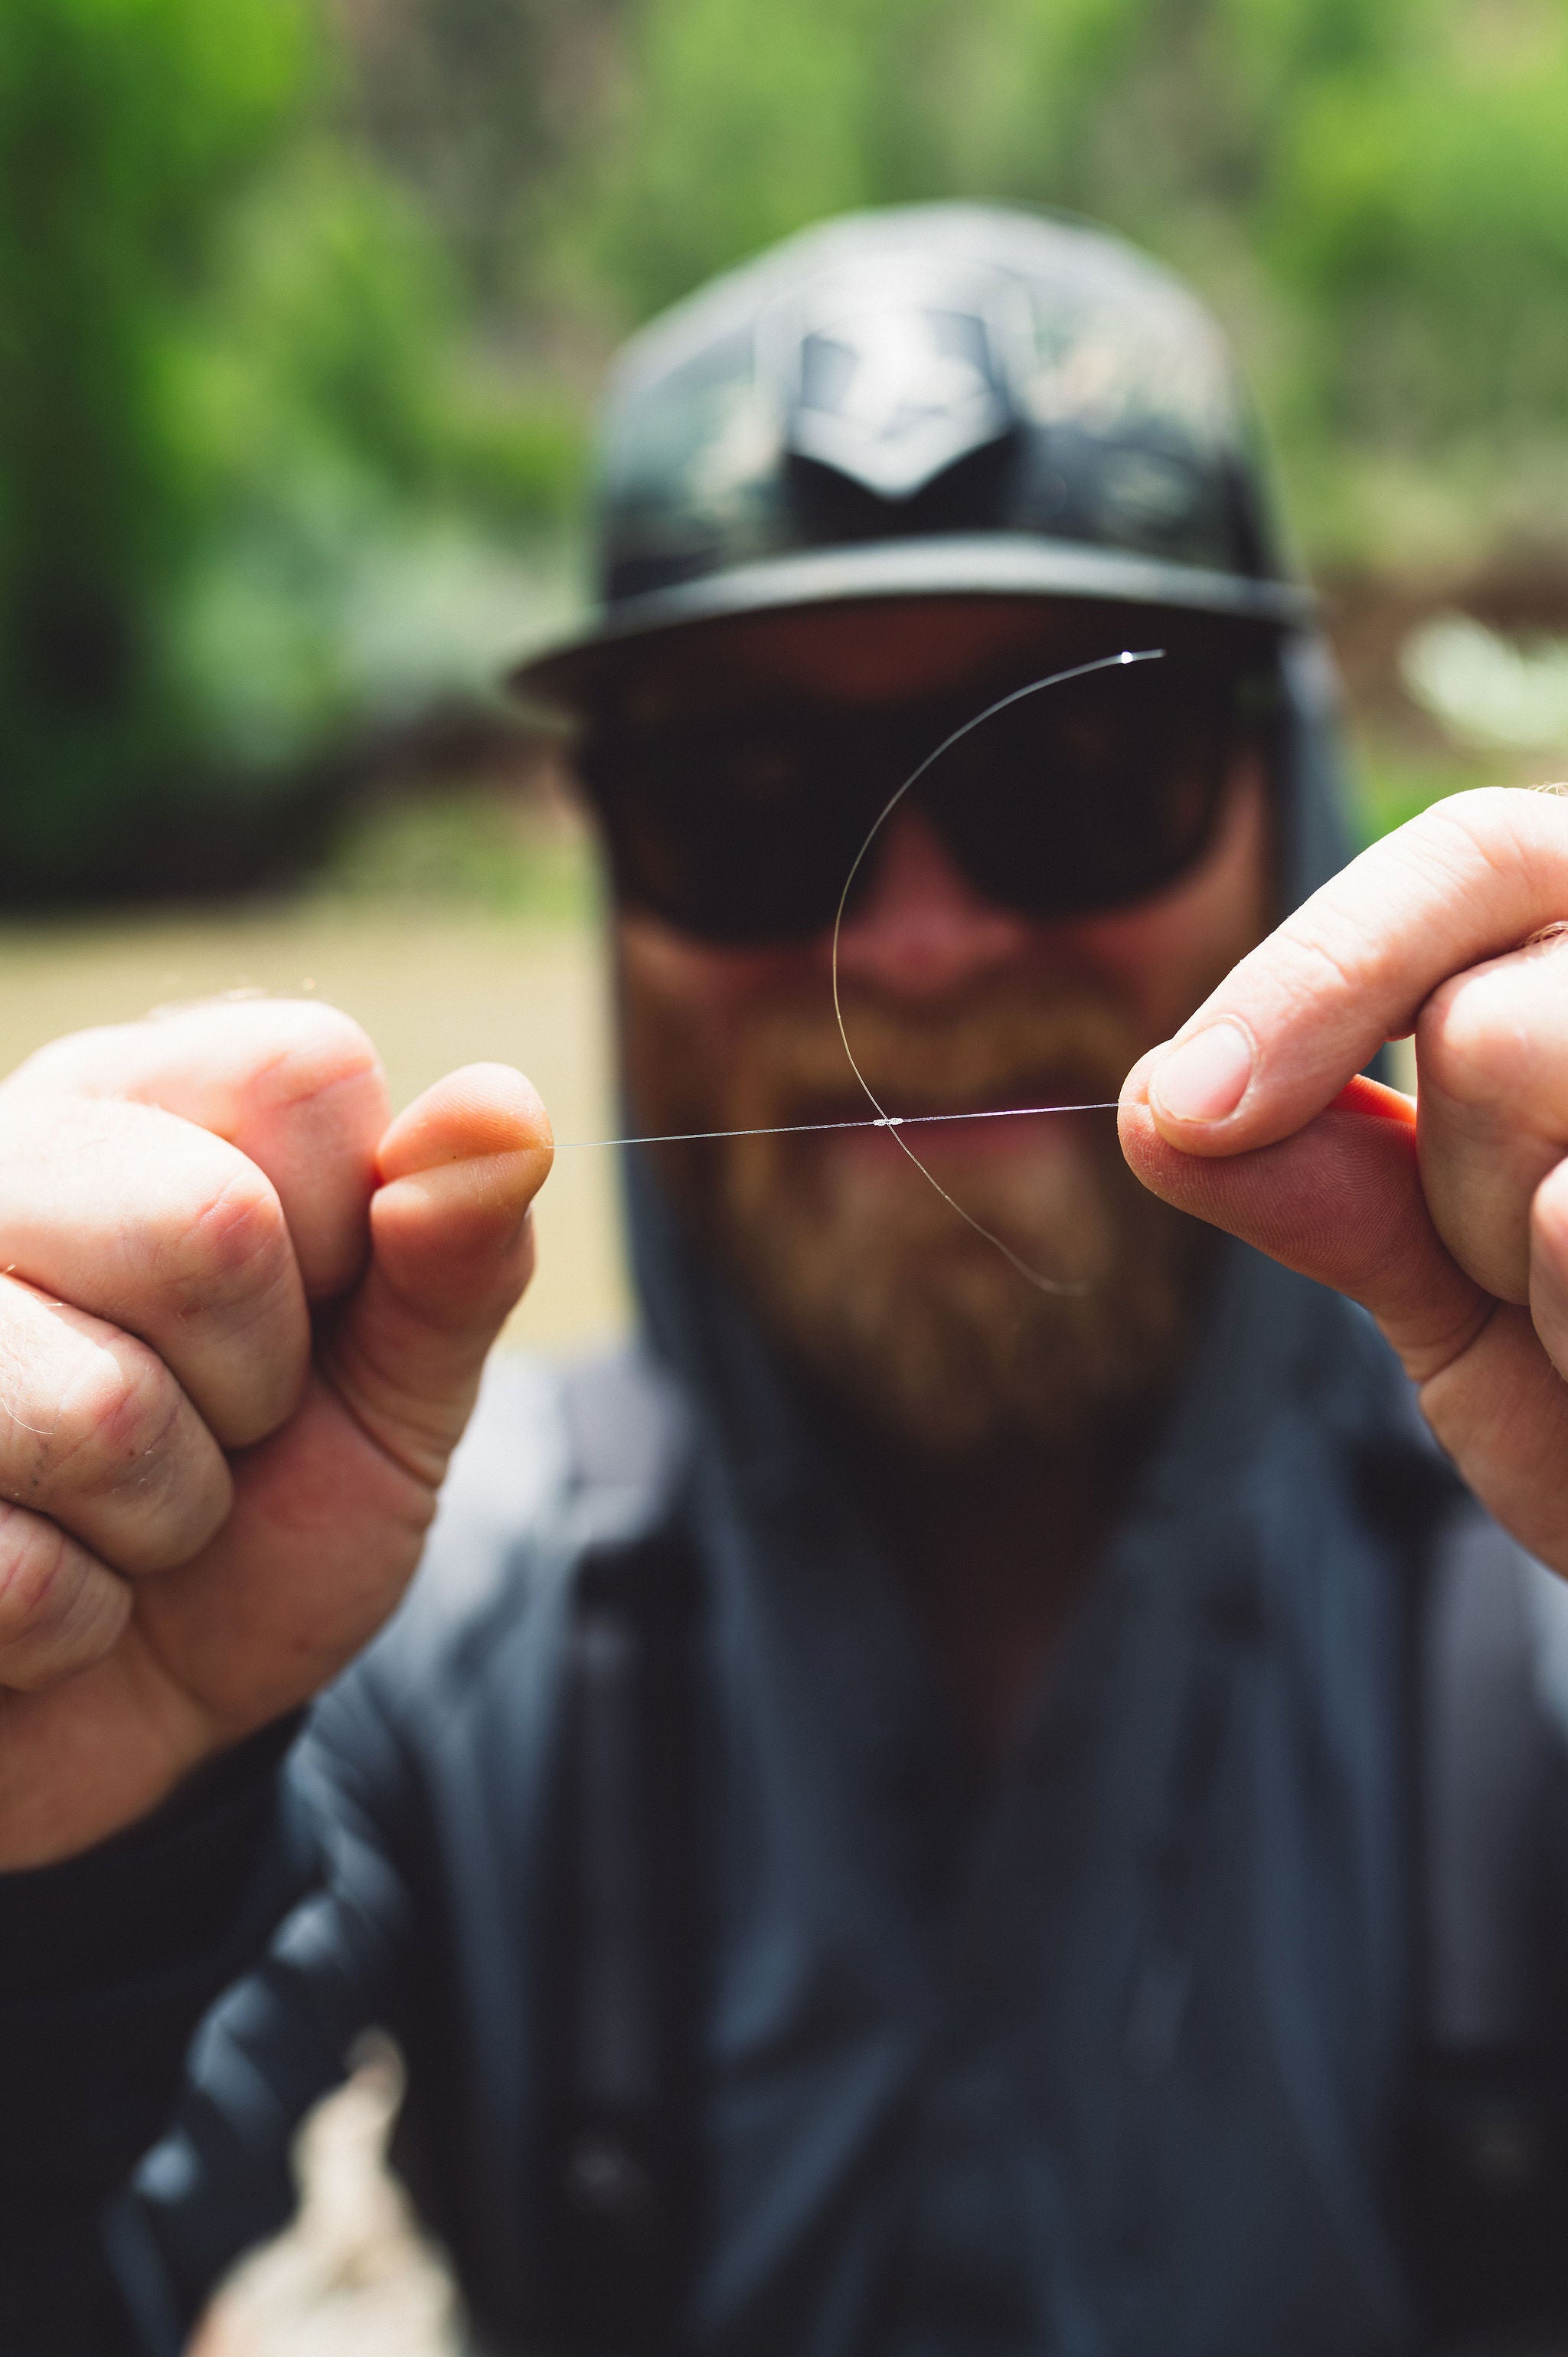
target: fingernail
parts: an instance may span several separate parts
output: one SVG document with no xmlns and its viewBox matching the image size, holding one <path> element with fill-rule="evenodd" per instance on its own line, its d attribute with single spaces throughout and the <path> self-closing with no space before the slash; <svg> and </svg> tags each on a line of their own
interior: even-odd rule
<svg viewBox="0 0 1568 2357">
<path fill-rule="evenodd" d="M 1221 1019 L 1171 1045 L 1156 1061 L 1149 1091 L 1158 1109 L 1177 1122 L 1213 1122 L 1230 1115 L 1240 1102 L 1252 1074 L 1253 1052 L 1251 1039 L 1234 1022 Z"/>
</svg>

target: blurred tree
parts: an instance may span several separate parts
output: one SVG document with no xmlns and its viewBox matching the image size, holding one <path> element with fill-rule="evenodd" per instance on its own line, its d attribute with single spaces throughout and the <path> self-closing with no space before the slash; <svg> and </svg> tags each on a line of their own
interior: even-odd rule
<svg viewBox="0 0 1568 2357">
<path fill-rule="evenodd" d="M 181 725 L 158 634 L 158 612 L 202 528 L 201 491 L 182 446 L 170 380 L 177 371 L 173 317 L 204 272 L 214 214 L 263 154 L 303 75 L 303 19 L 286 0 L 239 0 L 220 13 L 184 0 L 13 0 L 0 18 L 0 709 L 5 741 L 5 849 L 16 873 L 71 864 L 71 847 L 142 766 L 174 749 Z"/>
<path fill-rule="evenodd" d="M 8 0 L 0 16 L 0 891 L 11 901 L 57 890 L 252 873 L 320 815 L 319 756 L 351 734 L 467 687 L 527 591 L 508 545 L 557 514 L 573 484 L 581 429 L 562 401 L 502 400 L 467 362 L 458 288 L 440 242 L 410 194 L 335 131 L 338 58 L 309 0 Z"/>
<path fill-rule="evenodd" d="M 579 515 L 590 382 L 620 333 L 713 272 L 815 218 L 843 207 L 952 195 L 1057 205 L 1107 221 L 1195 277 L 1232 328 L 1280 448 L 1308 553 L 1328 564 L 1453 577 L 1503 548 L 1568 581 L 1568 216 L 1560 127 L 1568 115 L 1568 0 L 3 0 L 0 18 L 0 888 L 6 895 L 255 862 L 257 840 L 303 823 L 326 754 L 474 689 L 540 608 L 538 545 Z"/>
<path fill-rule="evenodd" d="M 1494 530 L 1558 554 L 1568 511 L 1568 190 L 1563 132 L 1568 120 L 1568 11 L 1558 5 L 1434 5 L 1407 7 L 1395 57 L 1350 59 L 1300 91 L 1281 130 L 1276 166 L 1257 218 L 1260 253 L 1301 318 L 1298 376 L 1290 392 L 1322 473 L 1337 450 L 1365 451 L 1444 473 L 1454 486 L 1479 490 Z"/>
<path fill-rule="evenodd" d="M 557 208 L 557 250 L 570 300 L 631 320 L 766 241 L 839 206 L 943 195 L 1000 198 L 1076 210 L 1119 228 L 1192 274 L 1230 322 L 1290 463 L 1308 544 L 1320 554 L 1423 562 L 1520 530 L 1558 545 L 1568 524 L 1568 198 L 1561 128 L 1568 117 L 1568 7 L 1554 0 L 776 0 L 763 12 L 736 0 L 637 0 L 625 19 L 628 61 L 609 132 L 579 154 L 572 204 Z"/>
<path fill-rule="evenodd" d="M 491 329 L 528 336 L 538 219 L 552 210 L 553 194 L 572 174 L 579 153 L 603 135 L 606 102 L 620 73 L 626 0 L 334 0 L 335 13 L 357 59 L 350 118 L 413 184 L 458 262 Z"/>
</svg>

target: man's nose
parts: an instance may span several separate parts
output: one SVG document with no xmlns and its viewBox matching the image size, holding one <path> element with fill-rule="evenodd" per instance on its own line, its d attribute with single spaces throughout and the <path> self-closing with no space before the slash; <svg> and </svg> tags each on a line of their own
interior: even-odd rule
<svg viewBox="0 0 1568 2357">
<path fill-rule="evenodd" d="M 846 916 L 839 941 L 840 980 L 908 997 L 939 997 L 983 978 L 1023 956 L 1030 944 L 1029 920 L 984 899 L 961 873 L 933 827 L 917 813 L 901 812 L 875 847 L 870 884 L 864 899 Z"/>
</svg>

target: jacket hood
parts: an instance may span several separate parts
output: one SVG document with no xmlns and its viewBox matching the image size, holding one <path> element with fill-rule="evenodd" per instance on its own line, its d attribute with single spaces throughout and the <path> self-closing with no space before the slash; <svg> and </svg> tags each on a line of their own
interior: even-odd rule
<svg viewBox="0 0 1568 2357">
<path fill-rule="evenodd" d="M 737 1399 L 765 1393 L 768 1406 L 746 1421 L 756 1444 L 768 1452 L 786 1444 L 760 1438 L 797 1421 L 782 1412 L 782 1395 L 789 1391 L 772 1352 L 745 1305 L 683 1230 L 664 1199 L 650 1156 L 632 1148 L 623 1150 L 623 1179 L 635 1289 L 645 1335 L 655 1355 L 670 1364 L 701 1403 L 732 1424 Z M 1301 632 L 1280 641 L 1281 711 L 1275 771 L 1278 825 L 1279 913 L 1285 914 L 1344 865 L 1349 847 L 1337 683 L 1327 650 L 1316 633 Z M 1217 1288 L 1217 1302 L 1236 1293 L 1240 1275 L 1228 1266 Z M 1246 1247 L 1227 1244 L 1221 1262 L 1259 1261 Z M 1305 1295 L 1317 1291 L 1290 1277 L 1286 1290 Z M 1274 1280 L 1286 1275 L 1269 1265 Z"/>
</svg>

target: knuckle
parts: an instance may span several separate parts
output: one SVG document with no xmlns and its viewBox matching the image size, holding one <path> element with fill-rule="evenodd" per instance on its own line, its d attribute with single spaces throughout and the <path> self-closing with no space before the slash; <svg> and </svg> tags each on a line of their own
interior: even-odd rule
<svg viewBox="0 0 1568 2357">
<path fill-rule="evenodd" d="M 1420 856 L 1436 859 L 1446 869 L 1461 864 L 1466 874 L 1473 877 L 1477 857 L 1488 864 L 1508 862 L 1541 843 L 1537 821 L 1543 806 L 1539 798 L 1511 787 L 1485 786 L 1445 796 L 1412 819 L 1396 835 Z"/>
<path fill-rule="evenodd" d="M 105 1656 L 121 1636 L 131 1613 L 131 1594 L 54 1525 L 19 1509 L 0 1507 L 0 1684 L 16 1691 L 41 1690 L 63 1682 Z"/>
<path fill-rule="evenodd" d="M 1553 1101 L 1560 1095 L 1561 1026 L 1554 1002 L 1559 994 L 1555 978 L 1524 952 L 1491 962 L 1449 979 L 1434 993 L 1422 1009 L 1415 1028 L 1417 1052 L 1425 1082 L 1459 1106 L 1492 1113 L 1509 1106 L 1520 1124 L 1529 1125 L 1532 1099 L 1543 1081 Z"/>
<path fill-rule="evenodd" d="M 85 1560 L 56 1525 L 13 1504 L 0 1504 L 0 1651 L 46 1635 L 68 1621 L 78 1602 L 85 1576 Z"/>
<path fill-rule="evenodd" d="M 147 1484 L 160 1466 L 185 1412 L 183 1394 L 156 1353 L 130 1338 L 119 1337 L 92 1350 L 61 1397 L 54 1424 L 45 1441 L 34 1491 L 55 1496 L 65 1489 L 80 1498 L 93 1498 Z"/>
<path fill-rule="evenodd" d="M 1300 913 L 1291 928 L 1292 960 L 1283 977 L 1290 1000 L 1305 1008 L 1316 1008 L 1326 994 L 1334 999 L 1359 997 L 1372 980 L 1373 950 L 1359 929 L 1326 908 L 1308 909 Z"/>
<path fill-rule="evenodd" d="M 197 1312 L 229 1309 L 271 1296 L 287 1282 L 293 1253 L 276 1193 L 258 1168 L 245 1163 L 179 1211 L 154 1245 L 155 1280 L 178 1318 Z"/>
<path fill-rule="evenodd" d="M 338 1090 L 381 1085 L 381 1067 L 373 1044 L 359 1023 L 338 1008 L 316 1002 L 289 1002 L 274 1009 L 268 1044 L 252 1073 L 250 1090 L 273 1111 L 299 1111 Z"/>
<path fill-rule="evenodd" d="M 1359 985 L 1377 980 L 1388 968 L 1400 966 L 1403 953 L 1402 932 L 1419 911 L 1436 912 L 1475 894 L 1477 865 L 1475 829 L 1454 814 L 1454 804 L 1470 798 L 1462 795 L 1424 811 L 1371 845 L 1313 895 L 1286 924 L 1332 963 L 1338 977 Z"/>
<path fill-rule="evenodd" d="M 112 1059 L 124 1053 L 124 1044 L 137 1026 L 100 1027 L 63 1035 L 37 1049 L 8 1075 L 4 1084 L 5 1093 L 25 1096 L 34 1091 L 75 1092 L 90 1088 L 112 1068 Z"/>
<path fill-rule="evenodd" d="M 1472 789 L 1437 802 L 1412 821 L 1391 840 L 1408 837 L 1408 852 L 1422 870 L 1446 885 L 1449 905 L 1495 919 L 1498 949 L 1509 945 L 1519 908 L 1537 901 L 1543 885 L 1561 876 L 1568 850 L 1568 807 L 1563 800 L 1530 789 L 1495 786 Z"/>
<path fill-rule="evenodd" d="M 1400 899 L 1409 894 L 1412 905 L 1442 908 L 1474 900 L 1479 873 L 1483 877 L 1494 866 L 1494 851 L 1488 841 L 1489 829 L 1453 805 L 1468 798 L 1458 795 L 1421 813 L 1378 847 L 1383 858 L 1385 889 Z"/>
<path fill-rule="evenodd" d="M 1555 1265 L 1568 1262 L 1568 1161 L 1559 1161 L 1539 1184 L 1531 1200 L 1530 1215 L 1532 1248 L 1543 1252 Z"/>
<path fill-rule="evenodd" d="M 1503 1078 L 1499 1060 L 1506 1060 L 1509 1043 L 1507 1026 L 1499 1032 L 1473 984 L 1461 975 L 1444 984 L 1424 1005 L 1416 1023 L 1415 1039 L 1423 1080 L 1444 1096 L 1465 1105 L 1483 1106 L 1496 1099 Z"/>
</svg>

